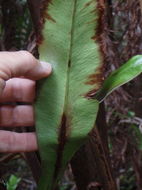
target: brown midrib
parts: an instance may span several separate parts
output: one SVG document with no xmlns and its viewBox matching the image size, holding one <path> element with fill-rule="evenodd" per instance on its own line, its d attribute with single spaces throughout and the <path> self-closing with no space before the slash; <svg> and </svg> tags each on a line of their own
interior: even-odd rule
<svg viewBox="0 0 142 190">
<path fill-rule="evenodd" d="M 71 65 L 72 53 L 73 40 L 74 30 L 74 23 L 76 10 L 76 6 L 77 0 L 74 0 L 74 5 L 72 19 L 71 30 L 70 41 L 71 41 L 70 45 L 70 49 L 68 59 L 67 65 L 68 63 L 67 74 L 66 86 L 65 97 L 64 109 L 63 114 L 61 120 L 61 124 L 59 128 L 59 133 L 58 140 L 59 144 L 57 148 L 57 157 L 55 167 L 54 178 L 53 185 L 57 178 L 60 171 L 59 171 L 62 165 L 62 159 L 64 148 L 65 145 L 68 139 L 68 129 L 69 127 L 67 123 L 68 121 L 67 115 L 68 101 L 69 85 L 69 78 Z"/>
</svg>

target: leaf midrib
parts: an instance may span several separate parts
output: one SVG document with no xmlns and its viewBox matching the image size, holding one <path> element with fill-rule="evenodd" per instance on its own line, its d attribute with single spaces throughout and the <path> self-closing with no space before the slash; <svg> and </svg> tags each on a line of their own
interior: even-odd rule
<svg viewBox="0 0 142 190">
<path fill-rule="evenodd" d="M 66 86 L 65 97 L 64 112 L 66 113 L 68 106 L 68 98 L 69 90 L 70 74 L 71 66 L 72 60 L 71 62 L 72 58 L 72 52 L 73 40 L 75 25 L 74 27 L 75 23 L 74 21 L 75 21 L 76 8 L 77 0 L 74 0 L 74 5 L 72 19 L 71 29 L 70 42 L 70 47 L 68 61 L 67 75 Z"/>
<path fill-rule="evenodd" d="M 69 88 L 70 74 L 71 66 L 72 50 L 73 43 L 74 29 L 75 29 L 74 25 L 76 10 L 76 6 L 77 0 L 74 0 L 74 4 L 72 14 L 71 32 L 70 35 L 70 45 L 68 57 L 67 68 L 67 76 L 65 88 L 65 92 L 64 103 L 63 114 L 62 114 L 65 118 L 66 116 L 66 123 L 63 123 L 67 126 L 61 126 L 64 124 L 62 123 L 63 117 L 61 118 L 60 125 L 61 125 L 60 127 L 59 136 L 58 138 L 59 142 L 57 152 L 56 162 L 57 170 L 55 170 L 54 175 L 55 176 L 57 176 L 59 171 L 58 172 L 59 167 L 58 169 L 59 165 L 61 168 L 62 163 L 61 158 L 63 156 L 63 152 L 62 152 L 66 143 L 66 138 L 68 138 L 67 134 L 68 132 L 68 128 L 66 127 L 69 127 L 67 123 L 68 121 L 67 114 L 68 106 L 69 100 L 68 102 Z M 65 137 L 64 135 L 64 137 L 60 136 L 62 130 L 64 130 Z M 53 181 L 53 185 L 55 182 L 56 181 Z M 56 177 L 55 179 L 57 180 Z"/>
</svg>

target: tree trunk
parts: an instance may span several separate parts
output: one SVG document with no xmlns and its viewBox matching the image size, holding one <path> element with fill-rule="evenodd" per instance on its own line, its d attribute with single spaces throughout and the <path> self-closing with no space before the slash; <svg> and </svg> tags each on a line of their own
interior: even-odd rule
<svg viewBox="0 0 142 190">
<path fill-rule="evenodd" d="M 104 107 L 105 106 L 101 105 L 99 113 L 97 120 L 97 124 L 98 128 L 95 129 L 91 132 L 90 137 L 87 143 L 76 153 L 71 162 L 71 164 L 78 190 L 117 190 L 116 185 L 112 175 L 111 166 L 108 157 L 109 153 L 108 149 L 106 124 L 104 116 Z M 103 121 L 102 118 L 102 113 L 103 115 Z"/>
</svg>

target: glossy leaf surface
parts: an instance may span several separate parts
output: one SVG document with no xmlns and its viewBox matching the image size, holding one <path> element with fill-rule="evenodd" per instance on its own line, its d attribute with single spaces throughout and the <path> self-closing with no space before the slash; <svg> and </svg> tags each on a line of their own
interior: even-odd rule
<svg viewBox="0 0 142 190">
<path fill-rule="evenodd" d="M 88 134 L 94 126 L 96 117 L 98 110 L 99 101 L 89 98 L 90 94 L 99 89 L 102 81 L 102 64 L 103 60 L 98 38 L 98 33 L 97 29 L 100 16 L 97 0 L 52 0 L 44 2 L 46 6 L 44 11 L 45 21 L 42 32 L 43 40 L 39 47 L 40 60 L 50 62 L 53 68 L 53 74 L 47 79 L 40 81 L 38 87 L 38 95 L 35 107 L 36 107 L 36 127 L 42 164 L 42 175 L 39 183 L 38 190 L 54 190 L 56 184 L 63 172 L 68 162 L 83 143 L 85 143 Z"/>
<path fill-rule="evenodd" d="M 94 97 L 94 99 L 96 99 L 100 102 L 104 100 L 105 96 L 106 97 L 113 91 L 117 88 L 128 82 L 133 79 L 137 76 L 142 72 L 142 55 L 139 55 L 132 57 L 127 63 L 123 64 L 120 68 L 113 72 L 112 73 L 105 81 L 102 87 L 96 94 Z"/>
</svg>

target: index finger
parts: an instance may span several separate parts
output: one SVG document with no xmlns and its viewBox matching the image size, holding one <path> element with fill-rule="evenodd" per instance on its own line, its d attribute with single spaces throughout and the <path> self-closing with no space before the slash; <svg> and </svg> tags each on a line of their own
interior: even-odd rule
<svg viewBox="0 0 142 190">
<path fill-rule="evenodd" d="M 0 52 L 0 78 L 3 80 L 7 80 L 14 77 L 18 77 L 23 76 L 30 79 L 35 80 L 42 79 L 40 78 L 47 77 L 51 72 L 51 66 L 49 63 L 41 62 L 35 58 L 32 54 L 27 51 L 19 51 L 15 52 Z"/>
</svg>

